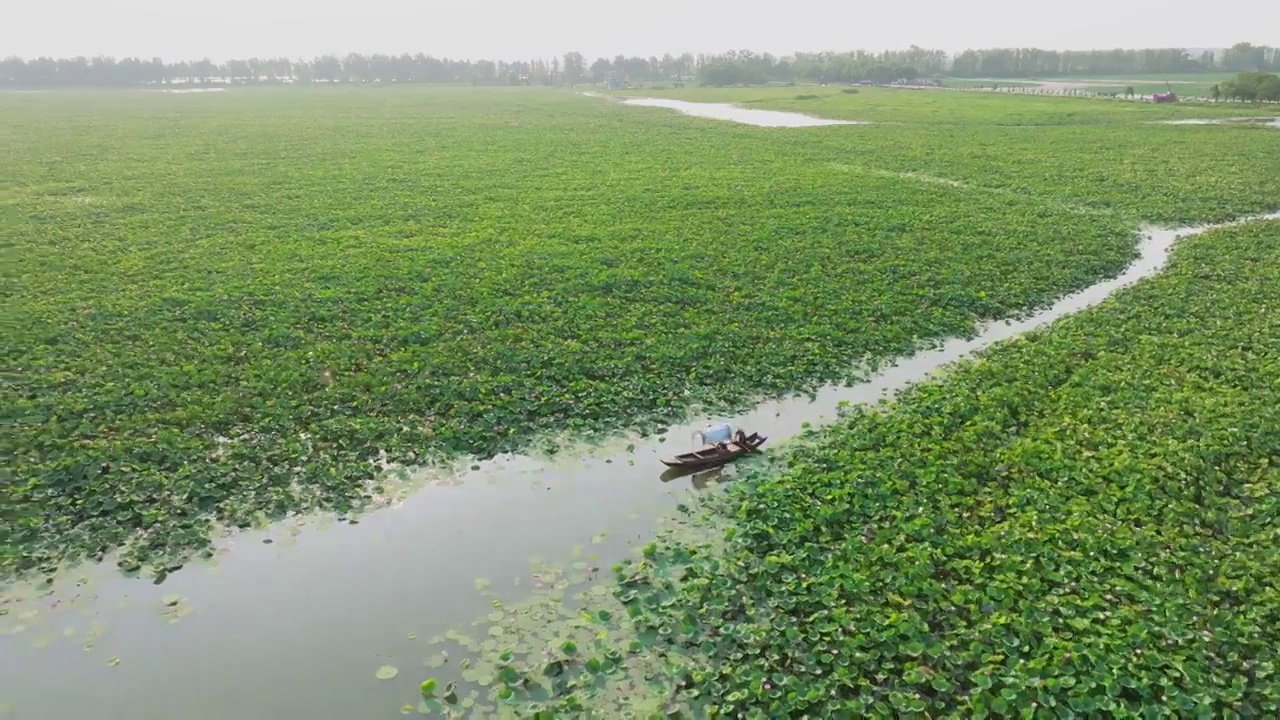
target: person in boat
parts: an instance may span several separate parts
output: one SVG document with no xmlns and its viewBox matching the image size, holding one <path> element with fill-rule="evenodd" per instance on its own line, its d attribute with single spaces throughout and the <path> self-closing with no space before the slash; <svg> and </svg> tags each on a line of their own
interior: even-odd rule
<svg viewBox="0 0 1280 720">
<path fill-rule="evenodd" d="M 714 447 L 723 451 L 728 449 L 728 445 L 731 441 L 743 447 L 747 447 L 747 434 L 741 428 L 735 430 L 729 423 L 723 423 L 716 425 L 709 425 L 696 433 L 701 440 L 705 448 Z"/>
<path fill-rule="evenodd" d="M 718 448 L 723 450 L 727 444 L 733 437 L 734 428 L 728 423 L 719 423 L 721 424 L 708 425 L 701 430 L 696 432 L 695 435 L 701 442 L 704 449 L 709 449 L 713 447 Z"/>
</svg>

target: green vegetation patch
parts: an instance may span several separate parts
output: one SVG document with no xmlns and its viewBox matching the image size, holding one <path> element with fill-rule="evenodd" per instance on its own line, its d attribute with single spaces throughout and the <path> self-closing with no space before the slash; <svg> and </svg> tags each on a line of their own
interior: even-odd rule
<svg viewBox="0 0 1280 720">
<path fill-rule="evenodd" d="M 1133 256 L 1133 222 L 1140 212 L 1207 220 L 1267 208 L 1280 193 L 1271 129 L 1132 127 L 1069 129 L 1071 136 L 1036 136 L 1037 128 L 835 127 L 792 132 L 716 123 L 559 92 L 390 88 L 243 91 L 193 96 L 138 93 L 37 93 L 11 97 L 0 117 L 15 142 L 10 162 L 13 262 L 6 264 L 12 325 L 5 351 L 6 456 L 11 458 L 4 571 L 26 571 L 125 547 L 123 567 L 171 566 L 207 544 L 212 523 L 246 525 L 293 512 L 358 509 L 379 492 L 376 459 L 411 465 L 432 457 L 524 449 L 541 437 L 658 428 L 697 404 L 724 409 L 854 376 L 856 362 L 894 357 L 930 339 L 969 333 L 976 320 L 1014 315 L 1117 271 Z M 1125 157 L 1099 153 L 1152 133 L 1144 148 L 1179 142 L 1174 174 L 1142 148 Z M 844 102 L 902 103 L 899 114 L 923 114 L 905 94 L 837 94 Z"/>
<path fill-rule="evenodd" d="M 861 408 L 788 454 L 783 465 L 730 487 L 704 519 L 727 528 L 714 546 L 662 541 L 618 573 L 617 597 L 625 604 L 635 635 L 650 637 L 649 658 L 666 658 L 667 705 L 726 716 L 1005 714 L 1029 710 L 1067 715 L 1274 716 L 1280 711 L 1280 315 L 1280 220 L 1215 231 L 1183 242 L 1165 275 L 1144 282 L 1100 306 L 992 350 L 938 380 L 917 385 L 888 407 Z M 634 684 L 637 678 L 619 669 L 617 681 Z"/>
<path fill-rule="evenodd" d="M 662 97 L 692 101 L 746 103 L 753 107 L 793 111 L 839 119 L 910 124 L 948 125 L 1042 126 L 1057 125 L 1118 125 L 1192 117 L 1232 117 L 1268 114 L 1266 107 L 1234 103 L 1159 104 L 1085 97 L 957 91 L 946 89 L 921 89 L 864 87 L 857 93 L 845 93 L 843 86 L 824 87 L 639 89 L 618 91 L 617 95 Z M 1015 85 L 998 80 L 1000 87 Z M 1160 92 L 1167 91 L 1161 82 Z M 1115 88 L 1122 93 L 1125 87 Z"/>
<path fill-rule="evenodd" d="M 1079 98 L 1045 97 L 966 92 L 870 88 L 852 96 L 836 88 L 821 88 L 818 99 L 796 101 L 794 88 L 696 89 L 641 93 L 694 101 L 738 103 L 750 108 L 800 112 L 819 117 L 871 122 L 857 127 L 793 132 L 788 140 L 812 162 L 913 174 L 919 179 L 961 182 L 971 190 L 1123 215 L 1135 222 L 1185 224 L 1228 220 L 1255 213 L 1274 211 L 1280 192 L 1280 130 L 1262 126 L 1171 126 L 1162 120 L 1266 116 L 1266 110 L 1239 104 L 1184 106 Z M 672 113 L 663 109 L 631 108 L 633 112 Z"/>
<path fill-rule="evenodd" d="M 851 375 L 853 360 L 898 355 L 924 339 L 966 333 L 976 319 L 1013 314 L 1120 269 L 1133 253 L 1125 223 L 886 176 L 861 178 L 788 154 L 794 146 L 731 126 L 705 126 L 565 94 L 414 91 L 230 95 L 200 100 L 174 120 L 170 96 L 99 97 L 101 114 L 89 114 L 69 96 L 39 96 L 5 116 L 18 130 L 14 325 L 6 391 L 16 516 L 5 559 L 22 570 L 131 545 L 123 564 L 174 563 L 206 542 L 212 520 L 241 525 L 317 506 L 347 512 L 376 492 L 374 458 L 409 464 L 441 452 L 487 454 L 520 448 L 539 435 L 656 427 L 696 402 L 722 407 Z"/>
<path fill-rule="evenodd" d="M 599 579 L 594 562 L 574 562 L 572 569 L 531 562 L 531 594 L 514 603 L 504 603 L 492 593 L 484 593 L 493 609 L 466 628 L 431 639 L 432 652 L 423 663 L 429 677 L 421 684 L 417 712 L 426 715 L 502 717 L 527 716 L 546 711 L 553 704 L 563 711 L 584 709 L 577 696 L 594 705 L 606 697 L 611 705 L 625 702 L 627 711 L 643 717 L 662 710 L 661 683 L 610 683 L 606 680 L 644 668 L 664 678 L 665 668 L 642 652 L 657 637 L 651 634 L 640 639 L 626 620 L 626 608 L 613 596 L 609 581 Z"/>
</svg>

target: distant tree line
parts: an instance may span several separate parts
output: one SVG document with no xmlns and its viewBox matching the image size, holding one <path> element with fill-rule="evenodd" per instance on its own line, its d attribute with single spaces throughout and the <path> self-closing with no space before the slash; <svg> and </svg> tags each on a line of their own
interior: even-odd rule
<svg viewBox="0 0 1280 720">
<path fill-rule="evenodd" d="M 919 77 L 940 74 L 948 69 L 949 59 L 946 52 L 913 47 L 907 50 L 873 53 L 862 51 L 839 53 L 797 53 L 790 57 L 778 58 L 769 54 L 758 54 L 745 50 L 715 55 L 699 55 L 695 79 L 706 85 L 762 84 L 768 82 L 829 82 L 914 80 Z"/>
<path fill-rule="evenodd" d="M 949 74 L 956 77 L 1016 78 L 1065 76 L 1167 74 L 1221 71 L 1257 71 L 1280 70 L 1280 53 L 1276 48 L 1239 43 L 1218 53 L 1205 51 L 1194 56 L 1186 50 L 1176 48 L 1154 49 L 1128 49 L 1077 51 L 1053 51 L 1030 48 L 1021 49 L 968 50 L 954 57 Z"/>
<path fill-rule="evenodd" d="M 1194 57 L 1182 48 L 1092 51 L 1050 51 L 1031 48 L 968 50 L 953 57 L 942 51 L 919 48 L 887 52 L 799 53 L 783 57 L 743 50 L 697 55 L 599 58 L 589 64 L 581 53 L 572 52 L 558 58 L 523 61 L 458 60 L 422 54 L 327 55 L 307 60 L 248 58 L 216 63 L 209 60 L 165 62 L 159 58 L 7 58 L 0 62 L 0 85 L 13 87 L 152 86 L 171 84 L 321 83 L 440 83 L 508 85 L 693 81 L 709 85 L 759 84 L 769 82 L 823 81 L 838 82 L 861 81 L 886 82 L 934 76 L 1013 78 L 1077 75 L 1167 74 L 1208 71 L 1261 72 L 1280 70 L 1280 52 L 1271 47 L 1241 43 L 1218 53 L 1204 52 Z"/>
<path fill-rule="evenodd" d="M 600 83 L 616 78 L 646 82 L 691 74 L 699 60 L 690 54 L 649 58 L 617 56 L 612 60 L 602 58 L 589 65 L 580 53 L 572 52 L 549 61 L 541 59 L 527 61 L 457 60 L 422 54 L 383 55 L 351 53 L 344 56 L 327 55 L 307 60 L 291 60 L 287 58 L 248 58 L 216 63 L 206 60 L 167 63 L 160 59 L 94 57 L 21 59 L 13 56 L 0 61 L 0 85 L 27 87 L 138 86 L 180 84 L 323 83 L 413 83 L 510 85 Z"/>
</svg>

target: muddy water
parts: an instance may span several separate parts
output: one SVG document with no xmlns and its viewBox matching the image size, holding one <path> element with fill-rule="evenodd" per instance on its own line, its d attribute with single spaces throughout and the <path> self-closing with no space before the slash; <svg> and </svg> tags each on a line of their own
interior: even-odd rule
<svg viewBox="0 0 1280 720">
<path fill-rule="evenodd" d="M 712 418 L 700 417 L 657 438 L 620 438 L 604 447 L 580 448 L 555 458 L 508 456 L 481 463 L 478 470 L 423 473 L 427 483 L 395 505 L 367 514 L 355 525 L 293 520 L 226 538 L 217 562 L 191 564 L 160 586 L 119 577 L 108 564 L 69 573 L 50 595 L 7 599 L 0 625 L 5 629 L 0 717 L 218 720 L 305 717 L 315 720 L 400 717 L 400 704 L 415 697 L 416 685 L 427 675 L 425 639 L 466 624 L 488 609 L 476 586 L 481 578 L 507 600 L 527 593 L 531 555 L 566 564 L 580 547 L 602 568 L 628 554 L 630 545 L 650 539 L 656 520 L 706 479 L 665 477 L 658 457 L 687 449 L 693 431 Z M 1121 275 L 1079 292 L 1024 320 L 986 324 L 973 340 L 956 339 L 904 359 L 861 385 L 823 388 L 815 397 L 770 401 L 731 421 L 772 437 L 767 448 L 811 425 L 832 421 L 844 403 L 874 402 L 961 357 L 1102 301 L 1117 289 L 1160 270 L 1175 239 L 1206 229 L 1144 230 L 1140 258 Z M 384 682 L 374 678 L 380 665 L 397 666 L 400 675 Z"/>
<path fill-rule="evenodd" d="M 693 116 L 734 122 L 762 127 L 781 128 L 792 128 L 860 124 L 853 121 L 824 119 L 791 112 L 743 108 L 730 104 L 723 103 L 693 102 L 666 99 L 646 98 L 635 98 L 622 101 L 627 105 L 673 109 L 685 114 Z"/>
</svg>

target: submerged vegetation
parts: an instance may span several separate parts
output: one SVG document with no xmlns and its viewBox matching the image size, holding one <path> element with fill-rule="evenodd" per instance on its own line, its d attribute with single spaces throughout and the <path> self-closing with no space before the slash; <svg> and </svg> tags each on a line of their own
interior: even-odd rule
<svg viewBox="0 0 1280 720">
<path fill-rule="evenodd" d="M 617 571 L 612 600 L 585 600 L 574 621 L 530 626 L 531 641 L 504 650 L 492 697 L 547 712 L 598 709 L 602 718 L 636 706 L 723 716 L 1023 714 L 1270 717 L 1280 713 L 1280 564 L 1276 531 L 1280 498 L 1280 220 L 1209 232 L 1182 242 L 1165 274 L 1122 292 L 1105 304 L 993 349 L 940 378 L 918 385 L 884 408 L 859 408 L 693 514 L 716 534 L 691 541 L 671 533 Z M 541 646 L 543 638 L 600 627 L 578 660 Z"/>
</svg>

